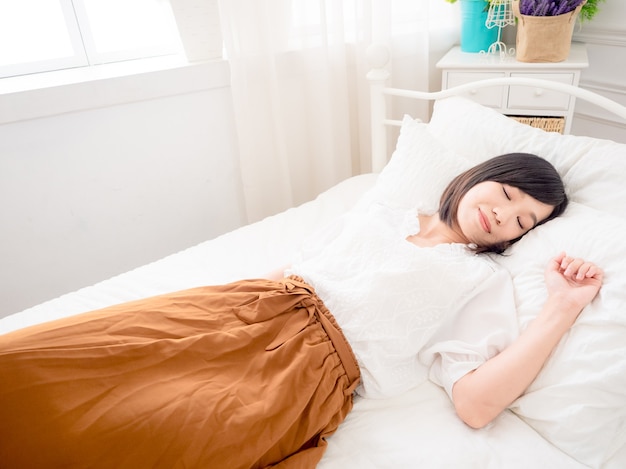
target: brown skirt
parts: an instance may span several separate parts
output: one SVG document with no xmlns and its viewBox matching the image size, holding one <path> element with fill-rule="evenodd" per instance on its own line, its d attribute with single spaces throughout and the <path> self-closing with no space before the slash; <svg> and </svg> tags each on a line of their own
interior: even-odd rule
<svg viewBox="0 0 626 469">
<path fill-rule="evenodd" d="M 324 438 L 334 432 L 352 407 L 352 394 L 360 379 L 357 363 L 337 324 L 311 287 L 295 277 L 278 282 L 259 280 L 242 281 L 223 286 L 203 287 L 141 300 L 24 329 L 0 337 L 0 468 L 192 468 L 259 468 L 277 464 L 281 467 L 314 468 L 321 458 L 326 444 Z"/>
</svg>

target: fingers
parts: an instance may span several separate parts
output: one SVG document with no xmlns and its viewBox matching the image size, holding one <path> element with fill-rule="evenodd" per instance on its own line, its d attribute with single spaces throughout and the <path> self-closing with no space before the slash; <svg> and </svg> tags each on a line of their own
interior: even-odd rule
<svg viewBox="0 0 626 469">
<path fill-rule="evenodd" d="M 561 252 L 555 258 L 554 257 L 552 261 L 555 265 L 556 269 L 560 269 L 561 265 L 561 264 L 566 257 L 566 253 L 565 252 Z"/>
<path fill-rule="evenodd" d="M 593 263 L 580 258 L 575 258 L 568 256 L 564 253 L 561 253 L 552 260 L 557 264 L 559 270 L 563 276 L 572 280 L 581 281 L 587 278 L 602 278 L 603 273 L 601 269 Z"/>
</svg>

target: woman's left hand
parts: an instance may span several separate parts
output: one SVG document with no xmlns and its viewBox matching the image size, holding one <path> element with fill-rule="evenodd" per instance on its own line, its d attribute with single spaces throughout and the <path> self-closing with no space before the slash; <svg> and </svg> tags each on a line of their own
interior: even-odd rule
<svg viewBox="0 0 626 469">
<path fill-rule="evenodd" d="M 561 253 L 550 261 L 545 271 L 545 278 L 548 291 L 548 298 L 544 306 L 537 316 L 512 344 L 504 350 L 458 380 L 453 387 L 453 401 L 458 414 L 469 425 L 475 428 L 479 428 L 487 424 L 524 392 L 536 377 L 552 352 L 568 329 L 573 325 L 583 308 L 589 304 L 597 294 L 602 284 L 604 275 L 602 270 L 593 263 L 579 258 L 573 258 Z"/>
<path fill-rule="evenodd" d="M 558 297 L 562 300 L 570 304 L 578 313 L 594 299 L 598 292 L 603 282 L 604 274 L 602 270 L 593 263 L 580 258 L 575 258 L 568 256 L 563 252 L 551 260 L 546 269 L 545 274 L 545 279 L 549 296 L 554 297 Z"/>
</svg>

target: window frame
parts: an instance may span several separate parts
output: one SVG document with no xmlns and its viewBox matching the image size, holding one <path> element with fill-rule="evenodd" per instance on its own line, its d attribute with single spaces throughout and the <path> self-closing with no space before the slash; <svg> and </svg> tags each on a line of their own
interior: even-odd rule
<svg viewBox="0 0 626 469">
<path fill-rule="evenodd" d="M 161 56 L 177 54 L 182 52 L 182 45 L 138 47 L 125 49 L 120 51 L 102 53 L 97 51 L 97 47 L 93 37 L 91 25 L 84 0 L 68 0 L 73 3 L 75 15 L 78 23 L 83 32 L 82 39 L 88 60 L 89 65 L 96 65 Z M 176 28 L 174 14 L 170 7 L 170 13 L 172 16 L 173 28 Z"/>
<path fill-rule="evenodd" d="M 62 10 L 66 28 L 74 55 L 59 58 L 12 64 L 0 65 L 0 79 L 46 72 L 51 72 L 81 67 L 111 63 L 169 55 L 182 54 L 183 50 L 182 44 L 167 46 L 160 46 L 132 48 L 122 51 L 98 53 L 90 28 L 91 26 L 83 0 L 57 0 Z M 172 11 L 172 19 L 176 28 L 174 16 Z"/>
<path fill-rule="evenodd" d="M 73 6 L 72 0 L 57 0 L 62 10 L 66 28 L 69 36 L 71 46 L 73 51 L 73 55 L 59 58 L 11 64 L 0 65 L 0 78 L 10 77 L 35 73 L 80 67 L 89 65 L 88 58 L 82 42 L 82 36 L 76 18 Z"/>
</svg>

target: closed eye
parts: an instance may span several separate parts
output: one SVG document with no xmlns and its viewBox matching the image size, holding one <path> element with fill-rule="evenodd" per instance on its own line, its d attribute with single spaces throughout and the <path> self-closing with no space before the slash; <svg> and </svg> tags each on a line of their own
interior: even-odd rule
<svg viewBox="0 0 626 469">
<path fill-rule="evenodd" d="M 502 189 L 505 196 L 506 196 L 507 200 L 511 201 L 511 198 L 506 188 L 506 186 L 502 185 Z M 521 221 L 520 217 L 517 217 L 517 222 L 521 230 L 524 230 L 524 227 Z"/>
</svg>

